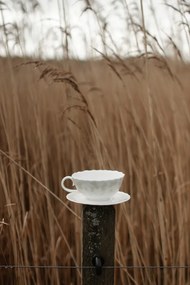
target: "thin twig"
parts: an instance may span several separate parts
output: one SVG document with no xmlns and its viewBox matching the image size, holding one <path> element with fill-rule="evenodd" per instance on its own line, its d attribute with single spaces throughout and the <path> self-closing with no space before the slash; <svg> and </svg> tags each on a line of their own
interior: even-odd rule
<svg viewBox="0 0 190 285">
<path fill-rule="evenodd" d="M 40 181 L 35 177 L 27 170 L 22 166 L 19 164 L 12 158 L 6 153 L 0 149 L 0 154 L 1 154 L 7 158 L 13 163 L 20 169 L 30 177 L 42 187 L 47 191 L 55 198 L 61 203 L 74 215 L 79 219 L 81 220 L 81 219 L 69 206 L 65 203 L 55 194 L 46 186 Z"/>
</svg>

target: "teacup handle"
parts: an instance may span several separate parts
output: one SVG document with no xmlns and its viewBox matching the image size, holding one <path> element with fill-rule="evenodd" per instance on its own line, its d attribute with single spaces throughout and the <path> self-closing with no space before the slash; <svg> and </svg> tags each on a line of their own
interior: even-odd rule
<svg viewBox="0 0 190 285">
<path fill-rule="evenodd" d="M 64 190 L 68 192 L 74 192 L 77 190 L 70 189 L 66 187 L 65 188 L 64 182 L 68 179 L 72 181 L 73 185 L 74 185 L 74 184 L 73 180 L 71 176 L 67 176 L 63 178 L 61 182 L 61 185 Z"/>
</svg>

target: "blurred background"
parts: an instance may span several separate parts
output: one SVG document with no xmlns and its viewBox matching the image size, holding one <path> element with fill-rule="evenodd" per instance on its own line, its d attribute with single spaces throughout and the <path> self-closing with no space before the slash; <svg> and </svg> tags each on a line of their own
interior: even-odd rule
<svg viewBox="0 0 190 285">
<path fill-rule="evenodd" d="M 1 25 L 0 54 L 5 55 L 8 53 L 15 56 L 31 56 L 41 58 L 50 58 L 59 59 L 67 57 L 82 59 L 101 56 L 97 51 L 103 52 L 109 55 L 116 53 L 126 57 L 142 54 L 144 51 L 142 24 L 142 14 L 140 1 L 132 0 L 128 1 L 124 0 L 114 1 L 109 0 L 103 1 L 63 0 L 33 0 L 29 1 L 13 0 L 0 1 L 0 8 L 1 14 L 0 21 Z M 148 51 L 152 51 L 171 56 L 176 54 L 176 48 L 180 50 L 181 55 L 188 59 L 189 53 L 188 27 L 189 15 L 189 5 L 188 1 L 165 0 L 161 1 L 147 0 L 143 2 L 145 27 L 147 31 L 148 43 Z"/>
</svg>

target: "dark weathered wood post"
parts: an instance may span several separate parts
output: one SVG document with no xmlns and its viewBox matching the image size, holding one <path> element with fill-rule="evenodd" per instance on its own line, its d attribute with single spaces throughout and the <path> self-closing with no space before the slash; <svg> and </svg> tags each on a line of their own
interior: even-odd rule
<svg viewBox="0 0 190 285">
<path fill-rule="evenodd" d="M 115 234 L 115 210 L 113 206 L 96 206 L 84 205 L 83 208 L 83 218 L 82 253 L 82 285 L 114 285 L 114 256 Z M 112 267 L 110 268 L 103 268 L 106 267 Z"/>
</svg>

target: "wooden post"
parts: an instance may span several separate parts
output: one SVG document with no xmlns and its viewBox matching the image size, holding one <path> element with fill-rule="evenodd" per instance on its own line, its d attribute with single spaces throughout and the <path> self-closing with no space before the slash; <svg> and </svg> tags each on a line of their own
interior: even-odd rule
<svg viewBox="0 0 190 285">
<path fill-rule="evenodd" d="M 96 206 L 85 205 L 83 208 L 83 220 L 82 255 L 82 266 L 84 266 L 82 270 L 82 285 L 114 285 L 114 268 L 104 268 L 104 266 L 114 266 L 114 256 L 115 234 L 115 210 L 113 206 Z M 93 266 L 93 268 L 84 268 L 89 266 Z M 103 268 L 100 266 L 103 265 Z"/>
</svg>

